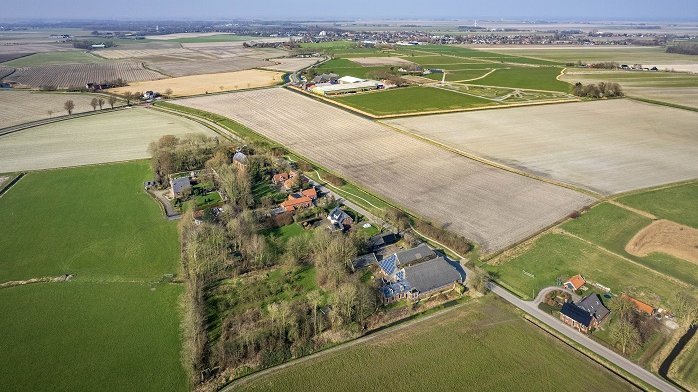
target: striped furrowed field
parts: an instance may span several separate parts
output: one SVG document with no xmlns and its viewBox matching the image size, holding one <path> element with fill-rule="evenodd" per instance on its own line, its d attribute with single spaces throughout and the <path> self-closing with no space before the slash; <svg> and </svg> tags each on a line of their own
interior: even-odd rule
<svg viewBox="0 0 698 392">
<path fill-rule="evenodd" d="M 698 113 L 628 100 L 587 102 L 533 107 L 416 117 L 388 120 L 388 124 L 443 143 L 466 152 L 496 160 L 502 163 L 537 175 L 572 184 L 605 194 L 611 194 L 696 178 L 698 174 L 695 158 L 698 154 L 698 134 L 694 131 L 698 120 Z"/>
<path fill-rule="evenodd" d="M 76 87 L 83 87 L 88 83 L 98 83 L 106 81 L 112 81 L 120 78 L 128 82 L 162 79 L 164 76 L 156 72 L 146 69 L 139 63 L 122 62 L 122 63 L 77 64 L 53 65 L 19 68 L 9 76 L 2 80 L 7 82 L 11 81 L 31 87 L 52 86 L 61 89 Z"/>
<path fill-rule="evenodd" d="M 102 98 L 105 102 L 103 108 L 109 108 L 107 101 L 108 97 L 103 95 L 82 93 L 46 93 L 14 90 L 16 91 L 9 91 L 0 91 L 0 118 L 2 118 L 1 128 L 9 127 L 29 122 L 51 118 L 68 114 L 64 107 L 65 101 L 72 100 L 75 105 L 73 112 L 75 114 L 83 112 L 94 111 L 90 103 L 93 98 Z M 124 105 L 123 101 L 119 100 L 114 107 Z"/>
<path fill-rule="evenodd" d="M 577 192 L 531 179 L 482 164 L 409 136 L 398 133 L 383 126 L 285 89 L 276 88 L 179 100 L 178 104 L 212 112 L 231 118 L 323 166 L 417 214 L 479 243 L 485 253 L 500 250 L 554 223 L 576 209 L 591 202 L 592 198 Z"/>
</svg>

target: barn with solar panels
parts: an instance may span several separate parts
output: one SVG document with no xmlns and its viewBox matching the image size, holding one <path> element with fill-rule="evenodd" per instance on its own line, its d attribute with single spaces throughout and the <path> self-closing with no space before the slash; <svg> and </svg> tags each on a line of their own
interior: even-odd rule
<svg viewBox="0 0 698 392">
<path fill-rule="evenodd" d="M 433 295 L 452 290 L 458 284 L 464 282 L 465 274 L 457 266 L 442 257 L 437 257 L 436 253 L 424 243 L 418 247 L 396 253 L 378 262 L 382 283 L 379 292 L 382 304 L 389 304 L 404 299 L 415 300 L 427 298 Z"/>
</svg>

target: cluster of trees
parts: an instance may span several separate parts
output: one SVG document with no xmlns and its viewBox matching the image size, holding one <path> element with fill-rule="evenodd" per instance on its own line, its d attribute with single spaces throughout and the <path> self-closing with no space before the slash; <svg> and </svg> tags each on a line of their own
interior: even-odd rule
<svg viewBox="0 0 698 392">
<path fill-rule="evenodd" d="M 117 101 L 116 97 L 110 96 L 106 100 L 102 97 L 95 97 L 91 99 L 90 104 L 96 112 L 97 105 L 102 111 L 104 104 L 108 102 L 112 109 Z M 68 100 L 64 102 L 64 108 L 68 114 L 68 115 L 72 115 L 75 108 L 75 104 L 73 100 Z M 51 116 L 53 115 L 53 111 L 48 109 L 47 113 Z"/>
<path fill-rule="evenodd" d="M 161 184 L 166 184 L 168 180 L 169 175 L 177 172 L 194 170 L 203 168 L 208 160 L 212 158 L 218 153 L 230 159 L 235 152 L 234 146 L 220 142 L 217 137 L 208 137 L 202 134 L 190 134 L 181 138 L 171 135 L 166 135 L 149 145 L 149 151 L 152 157 L 151 161 L 151 165 L 157 181 Z"/>
<path fill-rule="evenodd" d="M 668 46 L 666 50 L 667 53 L 671 53 L 691 55 L 698 55 L 698 44 L 694 43 L 681 43 L 676 45 Z"/>
<path fill-rule="evenodd" d="M 610 62 L 610 61 L 594 63 L 587 64 L 583 63 L 582 63 L 580 59 L 577 63 L 569 63 L 566 65 L 570 66 L 575 65 L 580 67 L 585 66 L 592 68 L 599 69 L 616 69 L 620 68 L 620 65 L 616 62 Z"/>
<path fill-rule="evenodd" d="M 624 96 L 622 88 L 618 83 L 612 82 L 600 82 L 597 84 L 589 84 L 585 85 L 577 81 L 573 87 L 572 92 L 575 96 L 592 98 L 615 97 L 620 97 Z"/>
<path fill-rule="evenodd" d="M 650 339 L 657 330 L 658 326 L 657 320 L 652 317 L 640 314 L 635 310 L 635 306 L 628 298 L 621 297 L 614 300 L 611 305 L 612 314 L 614 319 L 609 331 L 611 338 L 619 344 L 623 354 L 632 353 Z"/>
</svg>

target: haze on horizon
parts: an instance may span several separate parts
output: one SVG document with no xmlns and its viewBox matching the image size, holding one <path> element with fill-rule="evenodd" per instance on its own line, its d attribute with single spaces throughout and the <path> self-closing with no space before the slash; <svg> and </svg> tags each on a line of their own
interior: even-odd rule
<svg viewBox="0 0 698 392">
<path fill-rule="evenodd" d="M 0 19 L 7 20 L 27 19 L 44 21 L 82 19 L 99 20 L 129 19 L 138 20 L 196 20 L 269 19 L 302 19 L 307 20 L 330 19 L 442 19 L 485 18 L 575 20 L 657 20 L 698 21 L 698 3 L 694 0 L 639 0 L 632 3 L 596 0 L 589 0 L 585 2 L 554 2 L 539 0 L 526 1 L 510 0 L 493 0 L 485 2 L 466 2 L 455 0 L 446 0 L 436 3 L 426 3 L 422 1 L 404 0 L 398 3 L 384 0 L 373 1 L 363 0 L 337 4 L 332 2 L 315 0 L 284 1 L 274 0 L 256 2 L 233 0 L 211 0 L 199 3 L 185 0 L 156 0 L 146 1 L 124 0 L 116 2 L 96 2 L 92 0 L 73 0 L 68 3 L 42 0 L 27 0 L 19 2 L 13 2 L 5 6 Z"/>
</svg>

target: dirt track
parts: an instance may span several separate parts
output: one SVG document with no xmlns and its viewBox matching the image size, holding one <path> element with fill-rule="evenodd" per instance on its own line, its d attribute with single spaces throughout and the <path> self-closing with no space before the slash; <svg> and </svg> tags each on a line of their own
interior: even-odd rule
<svg viewBox="0 0 698 392">
<path fill-rule="evenodd" d="M 637 233 L 626 246 L 625 250 L 632 255 L 643 257 L 656 252 L 665 253 L 698 264 L 698 229 L 696 229 L 667 220 L 658 220 L 649 225 Z"/>
</svg>

